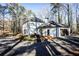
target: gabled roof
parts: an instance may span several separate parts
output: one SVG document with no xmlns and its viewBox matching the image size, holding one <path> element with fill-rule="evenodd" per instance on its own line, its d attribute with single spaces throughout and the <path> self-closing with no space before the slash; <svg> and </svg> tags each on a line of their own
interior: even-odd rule
<svg viewBox="0 0 79 59">
<path fill-rule="evenodd" d="M 58 27 L 69 28 L 67 26 L 60 24 L 57 23 L 53 21 L 49 21 L 47 24 L 43 24 L 36 29 L 43 28 L 53 28 Z"/>
<path fill-rule="evenodd" d="M 37 28 L 37 29 L 42 28 L 53 28 L 57 26 L 50 24 L 42 24 L 42 25 Z"/>
<path fill-rule="evenodd" d="M 49 21 L 49 23 L 56 26 L 57 27 L 62 27 L 62 25 L 57 23 L 53 21 Z"/>
<path fill-rule="evenodd" d="M 30 20 L 30 21 L 35 22 L 39 22 L 44 23 L 44 21 L 36 17 L 35 17 L 31 19 Z"/>
<path fill-rule="evenodd" d="M 36 17 L 34 17 L 30 18 L 30 19 L 25 21 L 24 24 L 28 22 L 34 22 L 45 23 L 44 21 Z"/>
<path fill-rule="evenodd" d="M 44 21 L 36 17 L 33 17 L 26 21 L 26 22 L 30 21 L 33 22 L 39 22 L 44 23 Z"/>
<path fill-rule="evenodd" d="M 53 21 L 50 21 L 49 23 L 57 26 L 58 27 L 69 28 L 69 26 L 64 24 L 59 24 Z"/>
</svg>

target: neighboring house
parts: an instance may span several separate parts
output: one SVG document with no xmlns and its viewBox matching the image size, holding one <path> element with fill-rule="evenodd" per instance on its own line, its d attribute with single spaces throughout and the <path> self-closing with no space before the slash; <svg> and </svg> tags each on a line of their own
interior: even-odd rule
<svg viewBox="0 0 79 59">
<path fill-rule="evenodd" d="M 42 20 L 36 17 L 33 18 L 29 19 L 29 21 L 27 21 L 23 24 L 22 29 L 23 36 L 24 35 L 30 35 L 36 33 L 38 33 L 38 30 L 35 29 L 40 26 L 40 25 L 44 23 Z"/>
<path fill-rule="evenodd" d="M 57 22 L 51 21 L 49 22 L 47 23 L 49 24 L 46 24 L 42 25 L 37 28 L 39 30 L 40 34 L 41 35 L 45 36 L 49 35 L 55 37 L 61 37 L 69 35 L 68 36 L 70 35 L 70 28 L 66 26 L 55 23 Z"/>
</svg>

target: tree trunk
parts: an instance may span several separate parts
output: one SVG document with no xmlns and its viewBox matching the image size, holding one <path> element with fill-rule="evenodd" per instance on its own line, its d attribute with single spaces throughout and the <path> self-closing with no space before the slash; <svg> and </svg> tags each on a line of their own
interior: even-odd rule
<svg viewBox="0 0 79 59">
<path fill-rule="evenodd" d="M 60 16 L 60 12 L 58 7 L 58 21 L 59 25 L 61 23 Z"/>
<path fill-rule="evenodd" d="M 70 10 L 69 5 L 68 3 L 67 6 L 68 10 L 67 8 L 68 16 L 68 25 L 70 28 L 70 19 L 69 18 L 70 14 L 69 10 L 70 12 L 69 8 Z"/>
</svg>

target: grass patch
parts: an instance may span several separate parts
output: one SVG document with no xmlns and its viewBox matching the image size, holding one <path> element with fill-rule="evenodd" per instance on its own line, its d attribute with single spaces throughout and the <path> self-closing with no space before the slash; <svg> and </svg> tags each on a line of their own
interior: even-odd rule
<svg viewBox="0 0 79 59">
<path fill-rule="evenodd" d="M 26 36 L 22 36 L 19 38 L 23 41 L 34 41 L 35 38 L 34 37 Z"/>
</svg>

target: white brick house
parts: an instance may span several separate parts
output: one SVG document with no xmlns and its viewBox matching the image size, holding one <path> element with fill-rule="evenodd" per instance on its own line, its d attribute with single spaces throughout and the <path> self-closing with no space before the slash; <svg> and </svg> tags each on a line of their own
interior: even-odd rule
<svg viewBox="0 0 79 59">
<path fill-rule="evenodd" d="M 31 20 L 25 22 L 22 27 L 22 31 L 23 35 L 30 35 L 35 33 L 39 33 L 38 30 L 35 29 L 40 26 L 42 23 L 43 25 L 43 21 L 40 19 L 36 17 L 33 18 L 29 19 Z"/>
<path fill-rule="evenodd" d="M 55 37 L 63 37 L 68 35 L 69 37 L 70 33 L 70 28 L 63 25 L 58 24 L 53 21 L 49 21 L 51 22 L 48 22 L 48 24 L 42 25 L 38 27 L 38 31 L 39 30 L 41 35 L 46 36 L 49 35 Z M 41 28 L 41 32 L 40 30 Z M 41 33 L 42 33 L 43 34 L 41 34 Z"/>
</svg>

